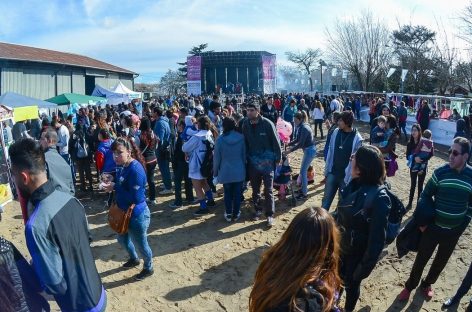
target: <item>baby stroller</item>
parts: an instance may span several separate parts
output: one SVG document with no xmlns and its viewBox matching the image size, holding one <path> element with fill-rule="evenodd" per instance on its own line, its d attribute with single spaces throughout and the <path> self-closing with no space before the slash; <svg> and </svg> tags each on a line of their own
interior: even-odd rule
<svg viewBox="0 0 472 312">
<path fill-rule="evenodd" d="M 285 200 L 288 194 L 290 197 L 290 204 L 293 208 L 297 203 L 295 194 L 294 183 L 291 176 L 292 170 L 289 161 L 288 157 L 284 155 L 282 158 L 282 164 L 277 165 L 275 172 L 274 183 L 274 188 L 278 190 L 278 195 L 280 200 Z"/>
</svg>

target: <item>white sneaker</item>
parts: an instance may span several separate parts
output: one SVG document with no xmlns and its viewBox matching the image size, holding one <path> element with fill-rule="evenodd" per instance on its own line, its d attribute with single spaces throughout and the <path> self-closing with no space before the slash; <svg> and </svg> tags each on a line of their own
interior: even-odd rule
<svg viewBox="0 0 472 312">
<path fill-rule="evenodd" d="M 230 214 L 224 213 L 224 217 L 227 222 L 232 222 L 232 214 Z"/>
<path fill-rule="evenodd" d="M 273 217 L 271 216 L 269 217 L 267 217 L 267 225 L 268 227 L 272 227 L 274 225 L 275 221 Z"/>
</svg>

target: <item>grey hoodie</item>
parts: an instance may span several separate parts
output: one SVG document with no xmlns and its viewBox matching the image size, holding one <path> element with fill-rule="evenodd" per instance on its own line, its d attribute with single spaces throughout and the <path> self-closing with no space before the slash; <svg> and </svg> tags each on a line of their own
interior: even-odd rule
<svg viewBox="0 0 472 312">
<path fill-rule="evenodd" d="M 221 135 L 217 139 L 214 152 L 213 167 L 213 175 L 218 178 L 218 182 L 223 184 L 237 182 L 243 182 L 246 175 L 246 147 L 243 135 L 235 131 L 230 131 L 229 133 Z"/>
</svg>

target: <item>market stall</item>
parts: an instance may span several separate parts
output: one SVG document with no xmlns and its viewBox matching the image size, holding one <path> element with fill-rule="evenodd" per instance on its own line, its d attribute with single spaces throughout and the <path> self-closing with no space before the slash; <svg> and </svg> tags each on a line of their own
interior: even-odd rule
<svg viewBox="0 0 472 312">
<path fill-rule="evenodd" d="M 4 126 L 6 123 L 10 123 L 13 118 L 13 111 L 4 105 L 0 105 L 0 130 L 2 134 L 1 136 L 0 157 L 0 212 L 3 212 L 4 206 L 8 203 L 13 199 L 12 191 L 10 183 L 11 181 L 10 171 L 8 159 L 8 144 L 9 146 L 7 131 Z"/>
<path fill-rule="evenodd" d="M 107 99 L 103 97 L 91 96 L 73 93 L 65 93 L 45 100 L 48 102 L 54 103 L 58 105 L 58 109 L 63 113 L 70 113 L 72 106 L 76 105 L 80 106 L 99 105 L 105 105 L 108 103 Z"/>
<path fill-rule="evenodd" d="M 130 100 L 138 99 L 142 99 L 143 97 L 141 92 L 139 92 L 133 91 L 128 88 L 120 81 L 119 81 L 115 87 L 110 90 L 115 93 L 124 94 L 128 96 Z"/>
<path fill-rule="evenodd" d="M 102 87 L 97 84 L 94 89 L 92 93 L 92 96 L 102 97 L 107 99 L 107 103 L 111 105 L 118 105 L 122 103 L 128 104 L 130 101 L 130 99 L 127 94 L 122 94 L 113 92 Z"/>
<path fill-rule="evenodd" d="M 57 111 L 57 104 L 52 103 L 44 101 L 30 97 L 11 92 L 7 92 L 0 96 L 0 105 L 3 105 L 13 110 L 15 114 L 15 121 L 19 121 L 29 119 L 33 119 L 38 118 L 39 115 L 43 113 L 50 116 L 53 111 Z M 24 118 L 25 116 L 30 118 Z"/>
</svg>

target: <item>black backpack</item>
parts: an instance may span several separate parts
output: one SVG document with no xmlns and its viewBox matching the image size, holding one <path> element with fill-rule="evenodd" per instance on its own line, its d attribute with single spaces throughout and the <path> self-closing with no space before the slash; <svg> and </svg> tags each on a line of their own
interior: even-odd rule
<svg viewBox="0 0 472 312">
<path fill-rule="evenodd" d="M 201 175 L 206 178 L 211 177 L 213 173 L 213 157 L 214 143 L 211 141 L 206 139 L 202 142 L 205 144 L 206 148 L 205 154 L 203 160 L 201 164 L 200 171 Z"/>
<path fill-rule="evenodd" d="M 372 203 L 377 196 L 377 195 L 381 190 L 385 190 L 390 199 L 391 203 L 391 207 L 388 218 L 388 224 L 386 236 L 386 243 L 387 245 L 391 243 L 395 240 L 399 233 L 402 220 L 403 217 L 406 213 L 406 209 L 404 205 L 398 197 L 398 196 L 391 191 L 390 185 L 386 184 L 379 187 L 369 192 L 366 197 L 363 208 L 366 212 L 366 216 L 372 214 L 368 210 L 369 207 L 372 207 Z"/>
</svg>

